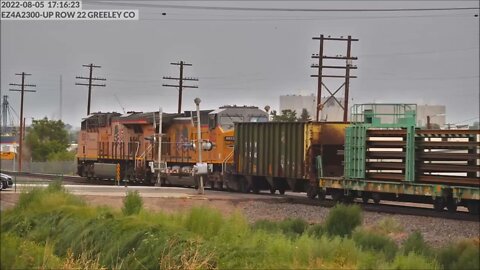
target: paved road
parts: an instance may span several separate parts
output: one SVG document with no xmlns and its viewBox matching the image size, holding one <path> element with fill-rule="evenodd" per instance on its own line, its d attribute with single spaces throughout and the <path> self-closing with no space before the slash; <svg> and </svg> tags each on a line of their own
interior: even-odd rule
<svg viewBox="0 0 480 270">
<path fill-rule="evenodd" d="M 78 195 L 125 196 L 126 191 L 138 191 L 142 197 L 176 198 L 198 198 L 233 199 L 279 199 L 284 198 L 284 196 L 278 195 L 272 195 L 267 193 L 261 194 L 248 194 L 227 192 L 210 190 L 205 190 L 205 194 L 203 195 L 198 194 L 197 190 L 191 188 L 173 187 L 162 187 L 140 186 L 112 186 L 90 185 L 63 185 L 67 190 L 73 194 Z M 17 184 L 16 192 L 18 193 L 35 187 L 45 187 L 49 184 L 37 183 L 39 184 Z M 12 188 L 0 191 L 3 193 L 15 193 L 15 188 Z"/>
</svg>

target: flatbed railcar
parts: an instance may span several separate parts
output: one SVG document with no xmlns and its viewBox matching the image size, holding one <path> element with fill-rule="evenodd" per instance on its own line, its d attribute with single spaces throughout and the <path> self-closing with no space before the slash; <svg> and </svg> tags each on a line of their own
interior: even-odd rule
<svg viewBox="0 0 480 270">
<path fill-rule="evenodd" d="M 478 214 L 480 207 L 480 130 L 423 130 L 415 128 L 416 118 L 416 104 L 361 104 L 353 106 L 351 116 L 352 120 L 351 125 L 347 127 L 344 154 L 344 175 L 340 177 L 330 177 L 322 173 L 323 164 L 321 156 L 317 156 L 317 177 L 319 185 L 318 196 L 322 199 L 327 193 L 336 201 L 351 201 L 357 197 L 362 198 L 365 203 L 372 199 L 377 204 L 383 199 L 401 201 L 429 203 L 438 211 L 456 211 L 458 206 L 465 206 L 472 214 Z"/>
</svg>

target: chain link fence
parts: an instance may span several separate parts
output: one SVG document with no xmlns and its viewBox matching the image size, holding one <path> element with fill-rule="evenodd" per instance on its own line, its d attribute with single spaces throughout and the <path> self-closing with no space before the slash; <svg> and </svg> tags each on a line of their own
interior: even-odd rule
<svg viewBox="0 0 480 270">
<path fill-rule="evenodd" d="M 77 160 L 71 161 L 56 161 L 38 162 L 22 161 L 22 171 L 24 172 L 37 173 L 54 174 L 75 175 L 77 171 Z M 1 160 L 1 171 L 18 171 L 18 162 L 13 160 Z"/>
</svg>

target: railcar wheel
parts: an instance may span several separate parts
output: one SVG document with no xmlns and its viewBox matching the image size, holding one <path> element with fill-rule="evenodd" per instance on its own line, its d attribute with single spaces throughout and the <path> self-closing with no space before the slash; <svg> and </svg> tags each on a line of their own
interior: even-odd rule
<svg viewBox="0 0 480 270">
<path fill-rule="evenodd" d="M 279 190 L 279 194 L 284 195 L 285 193 L 285 188 L 280 188 Z"/>
<path fill-rule="evenodd" d="M 448 198 L 447 204 L 446 206 L 448 211 L 451 212 L 456 212 L 457 208 L 457 204 L 456 203 L 453 199 L 454 198 L 450 198 L 449 200 Z"/>
<path fill-rule="evenodd" d="M 0 181 L 0 190 L 4 190 L 2 189 L 4 188 L 3 181 Z"/>
<path fill-rule="evenodd" d="M 312 187 L 311 185 L 307 183 L 306 185 L 307 185 L 305 189 L 306 189 L 307 197 L 310 199 L 315 199 L 316 195 L 317 197 L 317 192 L 316 188 Z"/>
<path fill-rule="evenodd" d="M 270 188 L 270 194 L 275 194 L 276 190 L 274 188 Z"/>
<path fill-rule="evenodd" d="M 240 192 L 245 193 L 249 193 L 250 189 L 250 188 L 247 181 L 245 179 L 241 179 L 240 182 Z"/>
<path fill-rule="evenodd" d="M 372 198 L 375 204 L 379 204 L 381 200 L 381 198 L 380 194 L 376 193 L 374 193 L 373 195 L 372 193 Z"/>
<path fill-rule="evenodd" d="M 445 202 L 444 198 L 440 197 L 438 198 L 436 198 L 433 203 L 433 206 L 436 211 L 443 211 L 446 205 L 445 206 Z"/>
<path fill-rule="evenodd" d="M 470 214 L 478 215 L 480 212 L 480 203 L 473 201 L 471 201 L 467 203 L 467 208 Z"/>
<path fill-rule="evenodd" d="M 318 199 L 321 201 L 325 200 L 326 195 L 325 191 L 321 190 L 319 190 L 318 193 Z"/>
<path fill-rule="evenodd" d="M 343 198 L 343 202 L 346 204 L 352 204 L 354 201 L 355 197 L 350 194 L 351 195 L 345 196 Z"/>
<path fill-rule="evenodd" d="M 363 203 L 367 204 L 368 203 L 370 199 L 367 193 L 366 195 L 365 192 L 362 196 L 362 199 Z"/>
<path fill-rule="evenodd" d="M 341 202 L 343 197 L 343 191 L 339 190 L 333 190 L 331 194 L 333 201 L 337 203 Z"/>
</svg>

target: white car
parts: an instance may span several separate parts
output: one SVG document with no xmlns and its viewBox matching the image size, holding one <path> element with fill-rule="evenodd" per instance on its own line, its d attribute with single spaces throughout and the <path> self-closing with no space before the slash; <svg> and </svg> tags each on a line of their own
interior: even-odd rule
<svg viewBox="0 0 480 270">
<path fill-rule="evenodd" d="M 3 173 L 0 173 L 0 180 L 1 178 L 0 185 L 0 190 L 8 188 L 13 186 L 13 181 L 11 176 Z"/>
</svg>

